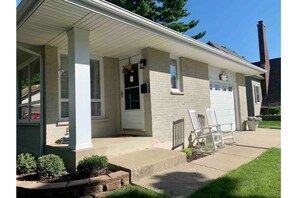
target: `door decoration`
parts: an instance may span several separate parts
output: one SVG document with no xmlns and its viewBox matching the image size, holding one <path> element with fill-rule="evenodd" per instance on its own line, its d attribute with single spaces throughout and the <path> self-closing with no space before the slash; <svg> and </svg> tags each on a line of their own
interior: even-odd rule
<svg viewBox="0 0 297 198">
<path fill-rule="evenodd" d="M 128 63 L 130 64 L 128 64 L 124 66 L 123 67 L 123 73 L 126 77 L 128 75 L 129 76 L 134 73 L 134 71 L 132 65 L 133 64 Z"/>
</svg>

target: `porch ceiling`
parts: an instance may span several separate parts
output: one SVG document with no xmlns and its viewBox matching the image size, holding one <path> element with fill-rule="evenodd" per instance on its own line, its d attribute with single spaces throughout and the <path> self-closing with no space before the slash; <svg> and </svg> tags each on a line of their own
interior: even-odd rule
<svg viewBox="0 0 297 198">
<path fill-rule="evenodd" d="M 112 14 L 109 15 L 106 10 L 102 11 L 96 6 L 84 3 L 86 0 L 81 1 L 73 0 L 64 1 L 60 0 L 44 0 L 34 10 L 28 18 L 18 23 L 17 32 L 17 41 L 23 43 L 34 45 L 47 45 L 54 46 L 66 51 L 67 49 L 67 38 L 66 31 L 73 26 L 90 31 L 90 51 L 91 55 L 105 57 L 124 58 L 140 52 L 141 49 L 149 47 L 169 52 L 176 56 L 185 57 L 226 69 L 248 75 L 256 75 L 264 72 L 264 70 L 238 58 L 227 55 L 199 41 L 195 41 L 184 35 L 179 34 L 170 30 L 168 32 L 174 36 L 160 34 L 153 29 L 138 26 L 124 19 L 120 20 Z M 174 39 L 175 33 L 180 39 Z M 144 19 L 144 23 L 151 23 Z M 27 0 L 23 0 L 24 5 Z M 132 14 L 135 18 L 139 17 Z M 153 24 L 158 28 L 159 25 Z M 189 40 L 186 42 L 182 39 Z M 83 4 L 87 6 L 80 6 Z M 128 11 L 127 14 L 131 15 Z"/>
</svg>

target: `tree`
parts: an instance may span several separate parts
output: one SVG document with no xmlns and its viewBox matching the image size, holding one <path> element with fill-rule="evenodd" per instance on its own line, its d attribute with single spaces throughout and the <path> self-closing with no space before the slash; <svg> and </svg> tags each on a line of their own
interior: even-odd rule
<svg viewBox="0 0 297 198">
<path fill-rule="evenodd" d="M 185 7 L 187 0 L 106 0 L 114 4 L 144 17 L 179 32 L 184 33 L 198 25 L 199 20 L 193 20 L 188 23 L 182 22 L 181 23 L 180 19 L 189 15 L 190 14 Z M 206 34 L 206 30 L 190 37 L 196 39 L 200 39 Z"/>
</svg>

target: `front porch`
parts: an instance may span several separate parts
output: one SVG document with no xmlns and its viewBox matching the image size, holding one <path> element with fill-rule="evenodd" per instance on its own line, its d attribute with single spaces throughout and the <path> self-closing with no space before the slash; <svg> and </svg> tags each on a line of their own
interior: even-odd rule
<svg viewBox="0 0 297 198">
<path fill-rule="evenodd" d="M 75 170 L 77 162 L 87 156 L 98 155 L 105 155 L 109 158 L 124 154 L 149 148 L 151 148 L 153 144 L 153 137 L 146 137 L 127 135 L 120 135 L 118 136 L 112 137 L 92 138 L 92 143 L 93 147 L 84 149 L 77 150 L 73 150 L 68 147 L 68 144 L 57 144 L 45 145 L 45 153 L 53 153 L 58 155 L 62 157 L 68 170 Z"/>
</svg>

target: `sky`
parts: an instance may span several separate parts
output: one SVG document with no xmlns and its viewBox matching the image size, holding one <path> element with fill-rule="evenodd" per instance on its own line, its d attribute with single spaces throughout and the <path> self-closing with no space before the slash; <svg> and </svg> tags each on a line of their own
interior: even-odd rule
<svg viewBox="0 0 297 198">
<path fill-rule="evenodd" d="M 258 40 L 257 25 L 258 21 L 262 20 L 266 26 L 267 46 L 268 48 L 269 58 L 276 58 L 280 57 L 280 47 L 281 45 L 280 40 L 281 36 L 280 23 L 280 0 L 188 0 L 186 7 L 191 14 L 181 20 L 187 22 L 196 19 L 201 20 L 197 26 L 185 33 L 186 35 L 191 36 L 199 32 L 206 30 L 206 34 L 200 41 L 206 43 L 209 41 L 216 43 L 229 49 L 244 57 L 246 59 L 251 62 L 255 62 L 259 61 L 259 51 Z M 21 0 L 17 0 L 17 6 Z"/>
<path fill-rule="evenodd" d="M 195 34 L 196 32 L 200 32 L 206 30 L 206 34 L 200 41 L 206 43 L 209 41 L 222 45 L 244 57 L 251 62 L 255 62 L 259 61 L 258 31 L 257 26 L 258 21 L 262 20 L 266 27 L 267 46 L 268 48 L 269 58 L 276 58 L 280 57 L 281 41 L 281 27 L 280 0 L 189 0 L 186 6 L 191 15 L 182 20 L 187 22 L 193 19 L 200 19 L 199 24 L 185 34 L 190 36 Z"/>
</svg>

